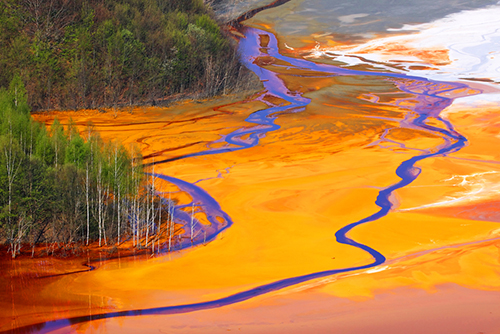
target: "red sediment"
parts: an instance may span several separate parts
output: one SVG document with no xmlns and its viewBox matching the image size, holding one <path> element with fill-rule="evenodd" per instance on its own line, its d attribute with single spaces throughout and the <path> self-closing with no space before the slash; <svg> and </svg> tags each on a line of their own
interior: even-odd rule
<svg viewBox="0 0 500 334">
<path fill-rule="evenodd" d="M 356 52 L 357 53 L 365 54 L 368 53 L 378 53 L 390 55 L 412 56 L 416 57 L 425 62 L 435 65 L 446 65 L 451 63 L 451 60 L 449 58 L 449 50 L 445 49 L 417 49 L 398 43 L 386 43 L 386 44 L 368 47 Z M 391 60 L 392 63 L 396 60 Z"/>
<path fill-rule="evenodd" d="M 438 68 L 426 66 L 420 65 L 411 65 L 413 66 L 409 66 L 408 69 L 413 70 L 438 70 Z"/>
</svg>

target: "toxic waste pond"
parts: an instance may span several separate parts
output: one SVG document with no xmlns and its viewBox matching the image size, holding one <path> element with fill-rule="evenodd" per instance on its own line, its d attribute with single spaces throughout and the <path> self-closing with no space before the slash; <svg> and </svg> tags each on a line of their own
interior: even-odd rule
<svg viewBox="0 0 500 334">
<path fill-rule="evenodd" d="M 186 102 L 166 108 L 133 108 L 104 114 L 93 110 L 37 114 L 36 119 L 50 124 L 56 117 L 65 125 L 72 119 L 83 132 L 90 120 L 104 139 L 137 144 L 157 181 L 159 190 L 175 198 L 181 218 L 196 206 L 197 235 L 168 252 L 166 244 L 160 254 L 122 257 L 110 260 L 53 258 L 2 260 L 0 311 L 2 332 L 217 333 L 236 331 L 250 333 L 500 333 L 500 150 L 500 122 L 497 19 L 500 6 L 486 0 L 469 6 L 432 1 L 433 14 L 408 16 L 419 4 L 411 2 L 400 8 L 380 0 L 379 8 L 350 6 L 324 1 L 291 1 L 261 11 L 239 28 L 240 47 L 245 64 L 261 78 L 264 89 L 252 95 L 198 102 Z M 268 5 L 256 0 L 255 6 Z"/>
</svg>

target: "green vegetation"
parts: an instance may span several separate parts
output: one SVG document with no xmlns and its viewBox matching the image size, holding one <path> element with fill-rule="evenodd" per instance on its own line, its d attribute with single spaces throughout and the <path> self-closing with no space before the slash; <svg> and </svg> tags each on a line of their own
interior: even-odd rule
<svg viewBox="0 0 500 334">
<path fill-rule="evenodd" d="M 7 243 L 14 258 L 27 243 L 31 245 L 81 242 L 118 243 L 129 237 L 137 247 L 159 244 L 162 222 L 167 223 L 162 233 L 167 233 L 170 246 L 176 227 L 169 211 L 173 203 L 160 199 L 155 192 L 155 181 L 153 177 L 147 182 L 142 167 L 140 153 L 132 148 L 132 155 L 118 143 L 104 143 L 89 125 L 82 137 L 73 123 L 64 127 L 56 120 L 49 129 L 31 119 L 30 110 L 97 108 L 111 106 L 161 103 L 176 95 L 211 96 L 246 86 L 252 81 L 239 61 L 236 46 L 214 20 L 202 0 L 1 0 L 0 8 L 0 241 Z"/>
<path fill-rule="evenodd" d="M 147 103 L 155 104 L 174 94 L 196 93 L 202 96 L 209 96 L 226 92 L 242 82 L 249 82 L 241 78 L 246 72 L 239 62 L 235 46 L 219 27 L 201 0 L 91 0 L 87 1 L 71 0 L 2 0 L 0 6 L 0 87 L 5 87 L 18 74 L 26 85 L 29 106 L 35 110 L 72 108 L 95 108 L 104 106 Z"/>
<path fill-rule="evenodd" d="M 199 0 L 1 0 L 0 8 L 0 241 L 7 243 L 14 258 L 25 245 L 48 244 L 81 242 L 118 243 L 129 237 L 137 247 L 159 244 L 162 221 L 167 223 L 165 228 L 170 244 L 176 232 L 170 209 L 173 203 L 160 199 L 155 192 L 155 181 L 153 177 L 146 183 L 139 152 L 132 148 L 132 155 L 118 143 L 103 143 L 90 124 L 82 137 L 73 123 L 64 127 L 56 120 L 49 129 L 31 119 L 30 110 L 97 108 L 111 106 L 161 103 L 176 95 L 202 97 L 216 95 L 249 85 L 249 74 L 239 62 L 236 46 L 214 20 L 209 9 Z"/>
<path fill-rule="evenodd" d="M 154 237 L 155 226 L 161 223 L 161 210 L 165 211 L 154 191 L 154 185 L 145 182 L 140 156 L 131 157 L 124 147 L 115 143 L 103 143 L 90 125 L 85 132 L 85 138 L 81 137 L 74 125 L 70 124 L 65 129 L 56 120 L 48 131 L 43 124 L 35 122 L 31 117 L 25 88 L 19 76 L 15 76 L 7 89 L 0 89 L 0 239 L 8 243 L 13 257 L 17 255 L 23 244 L 52 243 L 63 243 L 99 241 L 99 245 L 110 240 L 119 243 L 122 236 L 134 238 L 134 245 L 141 246 L 141 241 L 149 242 L 151 238 L 143 239 L 144 235 Z"/>
</svg>

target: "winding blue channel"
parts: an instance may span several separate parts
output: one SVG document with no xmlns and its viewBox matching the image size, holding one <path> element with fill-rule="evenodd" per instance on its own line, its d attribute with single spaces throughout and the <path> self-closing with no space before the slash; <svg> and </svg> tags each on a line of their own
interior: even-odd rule
<svg viewBox="0 0 500 334">
<path fill-rule="evenodd" d="M 410 110 L 417 115 L 411 122 L 411 126 L 440 135 L 446 142 L 431 153 L 425 152 L 404 161 L 396 170 L 396 175 L 402 180 L 384 189 L 380 190 L 375 203 L 380 207 L 379 211 L 356 222 L 347 225 L 338 230 L 335 235 L 337 242 L 364 250 L 372 256 L 373 260 L 365 265 L 329 270 L 288 278 L 262 285 L 222 298 L 203 302 L 144 309 L 105 313 L 50 321 L 18 328 L 0 333 L 17 333 L 48 332 L 76 324 L 101 319 L 142 315 L 177 314 L 221 307 L 240 302 L 268 293 L 308 281 L 336 274 L 366 269 L 383 264 L 386 259 L 381 253 L 370 247 L 349 238 L 348 233 L 356 226 L 377 220 L 387 215 L 394 206 L 390 199 L 394 191 L 410 184 L 418 177 L 420 170 L 415 164 L 427 158 L 442 156 L 459 150 L 466 145 L 467 139 L 455 131 L 450 123 L 439 118 L 439 113 L 452 103 L 453 99 L 439 95 L 446 91 L 468 87 L 464 84 L 431 82 L 426 79 L 398 74 L 351 70 L 323 64 L 318 64 L 302 59 L 289 58 L 279 54 L 276 39 L 271 33 L 251 28 L 244 28 L 245 38 L 241 40 L 240 46 L 246 65 L 262 79 L 265 89 L 264 93 L 284 99 L 291 104 L 284 106 L 269 105 L 269 108 L 254 113 L 247 118 L 247 122 L 255 125 L 234 131 L 223 138 L 228 147 L 210 149 L 178 157 L 167 161 L 212 154 L 219 154 L 254 147 L 268 132 L 280 129 L 275 120 L 281 112 L 293 111 L 297 112 L 304 109 L 310 100 L 288 90 L 276 73 L 257 65 L 253 60 L 260 56 L 267 55 L 287 62 L 292 67 L 333 75 L 356 75 L 379 76 L 401 81 L 399 88 L 414 95 L 413 99 L 418 101 Z M 219 204 L 206 192 L 198 186 L 176 178 L 159 174 L 153 175 L 174 184 L 180 189 L 190 194 L 197 206 L 201 206 L 211 222 L 216 221 L 218 216 L 226 222 L 219 228 L 214 228 L 207 240 L 211 240 L 232 224 L 230 217 L 223 212 Z M 425 123 L 431 117 L 442 121 L 444 128 L 435 127 Z M 260 42 L 260 37 L 266 34 L 269 38 L 268 46 L 263 47 Z M 414 85 L 408 85 L 408 81 L 415 81 Z"/>
<path fill-rule="evenodd" d="M 177 205 L 173 207 L 175 221 L 185 225 L 192 219 L 194 220 L 196 228 L 195 227 L 196 234 L 190 235 L 191 232 L 189 228 L 184 229 L 187 236 L 174 244 L 174 250 L 184 249 L 202 244 L 213 240 L 222 232 L 231 226 L 233 223 L 229 215 L 222 210 L 218 202 L 199 186 L 170 176 L 154 173 L 148 173 L 147 175 L 153 176 L 173 184 L 182 191 L 190 195 L 192 199 L 192 203 L 181 205 Z M 199 220 L 191 216 L 191 212 L 187 212 L 182 209 L 192 207 L 196 209 L 195 213 L 202 211 L 210 223 L 208 226 L 201 224 Z M 161 252 L 166 252 L 166 248 Z M 200 231 L 204 232 L 202 235 Z"/>
</svg>

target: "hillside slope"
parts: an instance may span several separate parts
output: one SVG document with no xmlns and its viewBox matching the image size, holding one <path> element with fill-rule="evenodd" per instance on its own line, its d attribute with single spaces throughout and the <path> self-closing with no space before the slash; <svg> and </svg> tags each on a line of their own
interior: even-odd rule
<svg viewBox="0 0 500 334">
<path fill-rule="evenodd" d="M 34 110 L 53 109 L 72 109 L 131 104 L 154 104 L 169 96 L 180 93 L 195 93 L 202 96 L 211 96 L 226 92 L 240 82 L 246 70 L 240 65 L 235 44 L 214 20 L 210 11 L 201 0 L 122 0 L 118 1 L 104 0 L 79 1 L 75 0 L 4 0 L 0 4 L 0 86 L 6 87 L 16 74 L 20 75 L 26 86 L 29 102 Z"/>
</svg>

